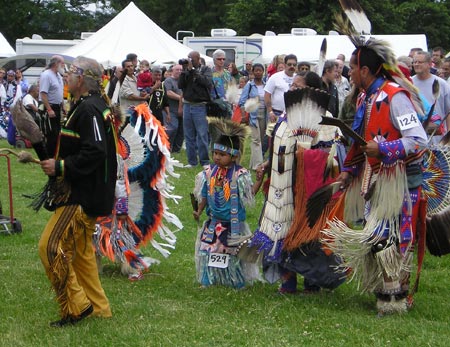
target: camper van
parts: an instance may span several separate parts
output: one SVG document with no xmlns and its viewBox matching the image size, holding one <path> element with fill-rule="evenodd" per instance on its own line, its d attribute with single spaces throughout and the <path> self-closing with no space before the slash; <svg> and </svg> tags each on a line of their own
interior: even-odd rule
<svg viewBox="0 0 450 347">
<path fill-rule="evenodd" d="M 83 32 L 80 39 L 69 40 L 55 39 L 44 39 L 39 35 L 34 34 L 31 38 L 27 37 L 16 40 L 16 55 L 35 55 L 44 54 L 48 56 L 57 54 L 61 54 L 69 48 L 79 43 L 94 33 L 88 32 Z M 34 83 L 38 79 L 40 74 L 47 64 L 49 58 L 44 59 L 25 59 L 16 61 L 17 68 L 30 66 L 24 72 L 24 76 L 30 83 Z"/>
<path fill-rule="evenodd" d="M 278 34 L 268 31 L 264 35 L 256 34 L 248 36 L 236 36 L 236 32 L 231 29 L 212 29 L 210 37 L 196 37 L 193 32 L 179 31 L 176 36 L 179 41 L 179 34 L 189 34 L 182 38 L 182 42 L 190 48 L 210 57 L 216 49 L 223 49 L 226 54 L 226 65 L 231 62 L 235 62 L 239 70 L 243 69 L 245 62 L 249 60 L 265 64 L 270 63 L 275 55 L 292 53 L 296 55 L 299 61 L 307 61 L 315 64 L 318 60 L 321 45 L 325 38 L 327 42 L 327 59 L 335 59 L 338 54 L 344 54 L 348 63 L 354 47 L 347 36 L 331 31 L 326 35 L 320 35 L 312 28 L 292 28 L 290 33 Z M 415 35 L 372 35 L 373 37 L 385 40 L 391 45 L 396 56 L 408 55 L 411 48 L 418 47 L 427 51 L 427 42 L 425 34 Z"/>
<path fill-rule="evenodd" d="M 254 62 L 258 62 L 263 63 L 262 56 L 262 35 L 258 34 L 254 34 L 249 36 L 236 36 L 236 32 L 231 29 L 212 29 L 210 37 L 195 37 L 193 32 L 181 31 L 177 32 L 177 39 L 185 45 L 198 52 L 207 56 L 212 57 L 214 51 L 221 48 L 225 53 L 226 57 L 225 66 L 227 66 L 230 62 L 234 62 L 239 70 L 243 69 L 246 61 L 250 60 Z M 181 33 L 188 33 L 192 36 L 184 36 L 181 41 L 180 36 Z"/>
</svg>

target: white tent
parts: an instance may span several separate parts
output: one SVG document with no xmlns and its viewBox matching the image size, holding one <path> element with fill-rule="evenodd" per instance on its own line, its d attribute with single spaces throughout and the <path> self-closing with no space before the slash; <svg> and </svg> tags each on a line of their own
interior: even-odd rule
<svg viewBox="0 0 450 347">
<path fill-rule="evenodd" d="M 1 32 L 0 35 L 0 57 L 9 57 L 17 55 L 12 47 L 5 38 Z"/>
<path fill-rule="evenodd" d="M 94 34 L 78 44 L 64 51 L 63 54 L 74 57 L 80 56 L 80 55 L 95 59 L 99 62 L 106 68 L 121 64 L 128 53 L 134 53 L 138 55 L 138 60 L 146 59 L 151 63 L 155 61 L 159 63 L 169 63 L 176 62 L 181 58 L 186 58 L 191 49 L 174 39 L 149 18 L 131 1 L 128 6 L 124 9 L 106 25 Z"/>
</svg>

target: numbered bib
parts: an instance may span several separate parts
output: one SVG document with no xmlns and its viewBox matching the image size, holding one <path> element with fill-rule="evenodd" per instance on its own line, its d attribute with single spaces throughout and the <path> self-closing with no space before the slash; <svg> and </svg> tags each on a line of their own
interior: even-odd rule
<svg viewBox="0 0 450 347">
<path fill-rule="evenodd" d="M 399 126 L 400 130 L 405 130 L 410 129 L 416 127 L 420 125 L 420 122 L 418 118 L 416 113 L 410 113 L 398 116 L 397 115 L 397 119 Z"/>
<path fill-rule="evenodd" d="M 226 268 L 228 267 L 229 259 L 229 254 L 217 253 L 210 253 L 209 255 L 209 259 L 208 266 L 211 267 L 222 268 Z"/>
</svg>

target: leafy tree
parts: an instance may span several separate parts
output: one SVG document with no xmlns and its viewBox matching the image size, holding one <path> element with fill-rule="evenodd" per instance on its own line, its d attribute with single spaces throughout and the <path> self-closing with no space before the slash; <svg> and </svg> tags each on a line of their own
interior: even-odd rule
<svg viewBox="0 0 450 347">
<path fill-rule="evenodd" d="M 81 0 L 77 1 L 71 0 L 35 0 L 9 1 L 1 0 L 4 4 L 0 6 L 3 10 L 0 13 L 1 30 L 4 35 L 11 45 L 15 46 L 15 39 L 30 36 L 35 33 L 47 38 L 58 39 L 68 39 L 79 38 L 82 31 L 95 31 L 102 27 L 110 18 L 110 15 L 106 15 L 101 13 L 91 13 L 85 7 L 93 1 L 87 0 Z"/>
</svg>

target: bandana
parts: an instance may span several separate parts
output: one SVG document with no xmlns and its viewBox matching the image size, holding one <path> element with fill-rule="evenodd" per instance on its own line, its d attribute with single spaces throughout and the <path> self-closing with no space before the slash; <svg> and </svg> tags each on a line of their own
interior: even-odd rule
<svg viewBox="0 0 450 347">
<path fill-rule="evenodd" d="M 240 154 L 239 150 L 231 148 L 221 144 L 214 143 L 213 148 L 214 150 L 218 150 L 229 154 L 233 156 L 236 156 Z"/>
</svg>

